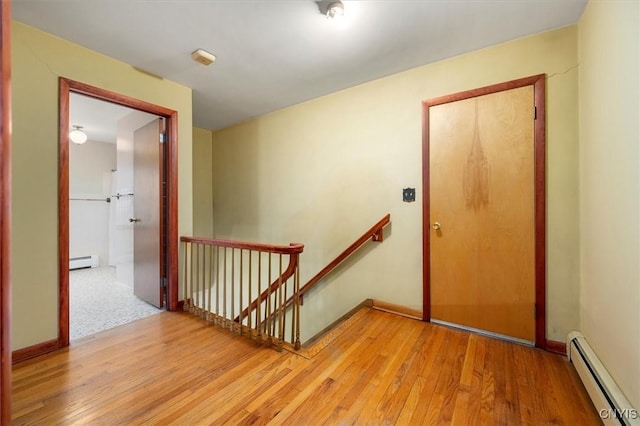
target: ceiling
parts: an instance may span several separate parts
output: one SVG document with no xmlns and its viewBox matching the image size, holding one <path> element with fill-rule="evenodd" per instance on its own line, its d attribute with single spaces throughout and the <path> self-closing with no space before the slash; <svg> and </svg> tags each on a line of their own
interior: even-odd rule
<svg viewBox="0 0 640 426">
<path fill-rule="evenodd" d="M 298 0 L 14 0 L 12 8 L 15 19 L 167 79 L 180 83 L 193 89 L 193 114 L 195 126 L 215 130 L 292 105 L 408 69 L 509 40 L 575 23 L 582 14 L 587 0 L 410 0 L 343 1 L 346 15 L 341 22 L 333 22 L 320 13 L 328 1 Z M 195 62 L 189 56 L 195 49 L 204 49 L 216 55 L 218 60 L 208 67 Z M 88 125 L 73 118 L 71 124 Z"/>
<path fill-rule="evenodd" d="M 115 104 L 72 92 L 70 96 L 69 110 L 70 126 L 82 126 L 82 130 L 87 134 L 89 140 L 96 142 L 116 143 L 117 133 L 117 125 L 118 121 L 135 110 Z"/>
</svg>

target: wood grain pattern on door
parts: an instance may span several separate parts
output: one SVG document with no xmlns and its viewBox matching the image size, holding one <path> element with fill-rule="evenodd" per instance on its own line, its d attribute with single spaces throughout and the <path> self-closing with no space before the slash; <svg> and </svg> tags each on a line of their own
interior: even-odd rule
<svg viewBox="0 0 640 426">
<path fill-rule="evenodd" d="M 532 342 L 535 338 L 535 276 L 534 98 L 532 85 L 429 107 L 429 140 L 430 218 L 431 222 L 430 239 L 431 318 Z"/>
</svg>

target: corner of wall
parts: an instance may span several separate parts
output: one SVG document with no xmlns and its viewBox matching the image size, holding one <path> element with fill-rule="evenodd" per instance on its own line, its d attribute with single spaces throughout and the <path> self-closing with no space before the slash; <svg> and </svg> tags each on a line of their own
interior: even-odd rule
<svg viewBox="0 0 640 426">
<path fill-rule="evenodd" d="M 580 200 L 580 328 L 595 352 L 629 400 L 636 407 L 640 406 L 640 319 L 638 314 L 640 303 L 640 269 L 638 263 L 640 256 L 640 127 L 637 120 L 640 115 L 640 3 L 619 1 L 605 2 L 588 2 L 579 24 L 578 50 L 580 63 L 579 86 Z"/>
<path fill-rule="evenodd" d="M 193 129 L 193 166 L 192 170 L 193 182 L 193 235 L 203 237 L 213 237 L 213 228 L 214 224 L 213 217 L 213 132 L 209 130 L 195 127 Z"/>
</svg>

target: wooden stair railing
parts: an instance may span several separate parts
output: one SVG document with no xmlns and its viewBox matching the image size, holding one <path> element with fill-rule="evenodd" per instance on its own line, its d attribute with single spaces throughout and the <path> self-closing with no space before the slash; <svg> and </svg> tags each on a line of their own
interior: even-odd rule
<svg viewBox="0 0 640 426">
<path fill-rule="evenodd" d="M 250 305 L 241 312 L 240 315 L 234 318 L 234 322 L 239 322 L 251 312 L 257 308 L 260 303 L 265 301 L 269 294 L 276 290 L 282 281 L 285 281 L 292 277 L 298 269 L 298 260 L 297 256 L 296 258 L 291 258 L 288 266 L 286 270 L 275 280 L 271 283 L 267 290 L 264 291 L 259 297 L 252 301 Z"/>
<path fill-rule="evenodd" d="M 303 304 L 304 294 L 308 292 L 324 278 L 368 241 L 383 242 L 383 230 L 390 222 L 390 214 L 387 214 L 348 247 L 306 283 L 299 290 L 295 297 L 291 297 L 286 300 L 282 309 L 286 309 L 290 306 L 295 303 Z M 260 300 L 266 293 L 266 292 L 260 296 Z"/>
<path fill-rule="evenodd" d="M 299 254 L 303 252 L 304 245 L 295 243 L 286 246 L 194 237 L 181 237 L 184 258 L 183 289 L 184 305 L 183 309 L 239 334 L 245 334 L 258 341 L 282 349 L 284 342 L 299 350 L 300 344 Z M 293 309 L 285 310 L 285 302 L 293 299 Z M 288 256 L 288 266 L 283 270 L 283 264 Z"/>
<path fill-rule="evenodd" d="M 370 240 L 376 242 L 383 242 L 383 230 L 390 222 L 390 214 L 387 214 L 379 221 L 368 230 L 359 238 L 333 260 L 300 288 L 299 295 L 301 305 L 303 302 L 304 294 L 311 290 L 316 284 L 324 278 L 338 266 L 367 242 Z"/>
</svg>

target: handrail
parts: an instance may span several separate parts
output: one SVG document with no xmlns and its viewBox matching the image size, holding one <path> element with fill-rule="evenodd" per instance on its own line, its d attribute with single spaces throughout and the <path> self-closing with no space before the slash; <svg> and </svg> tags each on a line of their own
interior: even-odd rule
<svg viewBox="0 0 640 426">
<path fill-rule="evenodd" d="M 296 349 L 300 349 L 300 307 L 303 295 L 311 289 L 370 239 L 376 242 L 383 242 L 383 230 L 390 222 L 390 214 L 387 214 L 314 276 L 303 286 L 299 286 L 299 254 L 305 249 L 302 244 L 292 243 L 288 246 L 195 237 L 181 237 L 180 241 L 186 244 L 184 254 L 185 269 L 184 273 L 185 309 L 202 316 L 207 319 L 241 333 L 245 331 L 256 340 L 270 344 L 274 339 L 280 349 L 285 341 L 284 334 L 288 316 L 291 320 L 291 342 Z M 266 289 L 262 290 L 260 284 L 260 263 L 257 264 L 258 284 L 258 295 L 253 301 L 251 295 L 251 252 L 249 256 L 248 273 L 244 275 L 242 250 L 256 251 L 268 254 L 267 262 L 269 283 Z M 271 273 L 271 253 L 278 253 L 279 265 L 275 264 L 277 279 Z M 240 249 L 240 264 L 235 275 L 234 249 Z M 223 248 L 222 264 L 219 263 L 219 252 L 215 251 L 215 265 L 213 247 Z M 282 255 L 290 255 L 288 266 L 283 270 Z M 243 303 L 243 285 L 247 288 L 249 298 Z M 209 251 L 196 249 L 198 245 L 213 246 Z M 230 297 L 231 316 L 227 316 L 227 297 Z M 238 317 L 234 313 L 234 308 L 238 303 L 247 305 L 240 306 Z M 230 248 L 231 258 L 229 264 L 226 252 Z M 293 287 L 286 287 L 289 280 L 293 281 Z M 209 270 L 203 270 L 207 263 L 209 258 Z M 238 277 L 236 294 L 234 286 Z M 227 281 L 229 277 L 229 293 L 227 289 Z M 195 255 L 192 246 L 196 244 Z M 251 321 L 255 312 L 255 322 Z M 223 309 L 218 306 L 221 300 Z M 214 291 L 216 299 L 212 300 Z M 291 305 L 293 310 L 287 311 Z M 191 269 L 188 274 L 188 264 Z"/>
<path fill-rule="evenodd" d="M 281 350 L 284 343 L 289 342 L 296 348 L 300 348 L 299 287 L 299 257 L 305 247 L 300 243 L 292 243 L 288 246 L 184 236 L 179 239 L 184 245 L 184 274 L 183 278 L 184 300 L 183 309 L 240 334 L 247 334 L 259 342 L 276 345 Z M 283 303 L 293 297 L 293 310 L 286 312 Z M 284 256 L 289 256 L 288 266 L 284 269 Z M 252 290 L 259 296 L 253 301 Z M 267 289 L 263 291 L 262 282 L 267 283 Z M 290 329 L 290 339 L 285 336 Z"/>
<path fill-rule="evenodd" d="M 223 247 L 234 248 L 284 254 L 298 254 L 303 253 L 304 245 L 299 243 L 291 243 L 287 246 L 283 245 L 276 245 L 260 243 L 229 240 L 198 237 L 190 237 L 182 236 L 180 239 L 181 242 L 185 242 L 218 246 Z"/>
<path fill-rule="evenodd" d="M 234 320 L 236 322 L 240 322 L 244 318 L 252 311 L 257 308 L 258 304 L 264 301 L 268 298 L 269 294 L 272 294 L 281 284 L 281 283 L 286 281 L 293 276 L 296 271 L 298 264 L 298 257 L 293 257 L 293 255 L 290 259 L 289 264 L 286 270 L 267 287 L 260 296 L 251 302 L 249 306 L 242 311 Z"/>
<path fill-rule="evenodd" d="M 370 239 L 375 242 L 383 242 L 383 228 L 390 223 L 390 214 L 388 214 L 384 217 L 368 230 L 357 240 L 353 243 L 325 267 L 300 288 L 299 294 L 301 298 L 321 280 L 345 260 L 351 255 L 360 247 Z"/>
<path fill-rule="evenodd" d="M 313 277 L 304 285 L 300 289 L 297 295 L 302 306 L 303 302 L 303 297 L 305 293 L 309 291 L 321 280 L 345 260 L 370 239 L 375 242 L 383 242 L 383 230 L 390 222 L 390 214 L 387 214 L 346 249 L 340 254 L 324 268 Z M 290 297 L 284 304 L 283 309 L 287 309 L 294 301 L 294 297 Z M 265 291 L 260 297 L 261 297 L 267 292 Z"/>
</svg>

